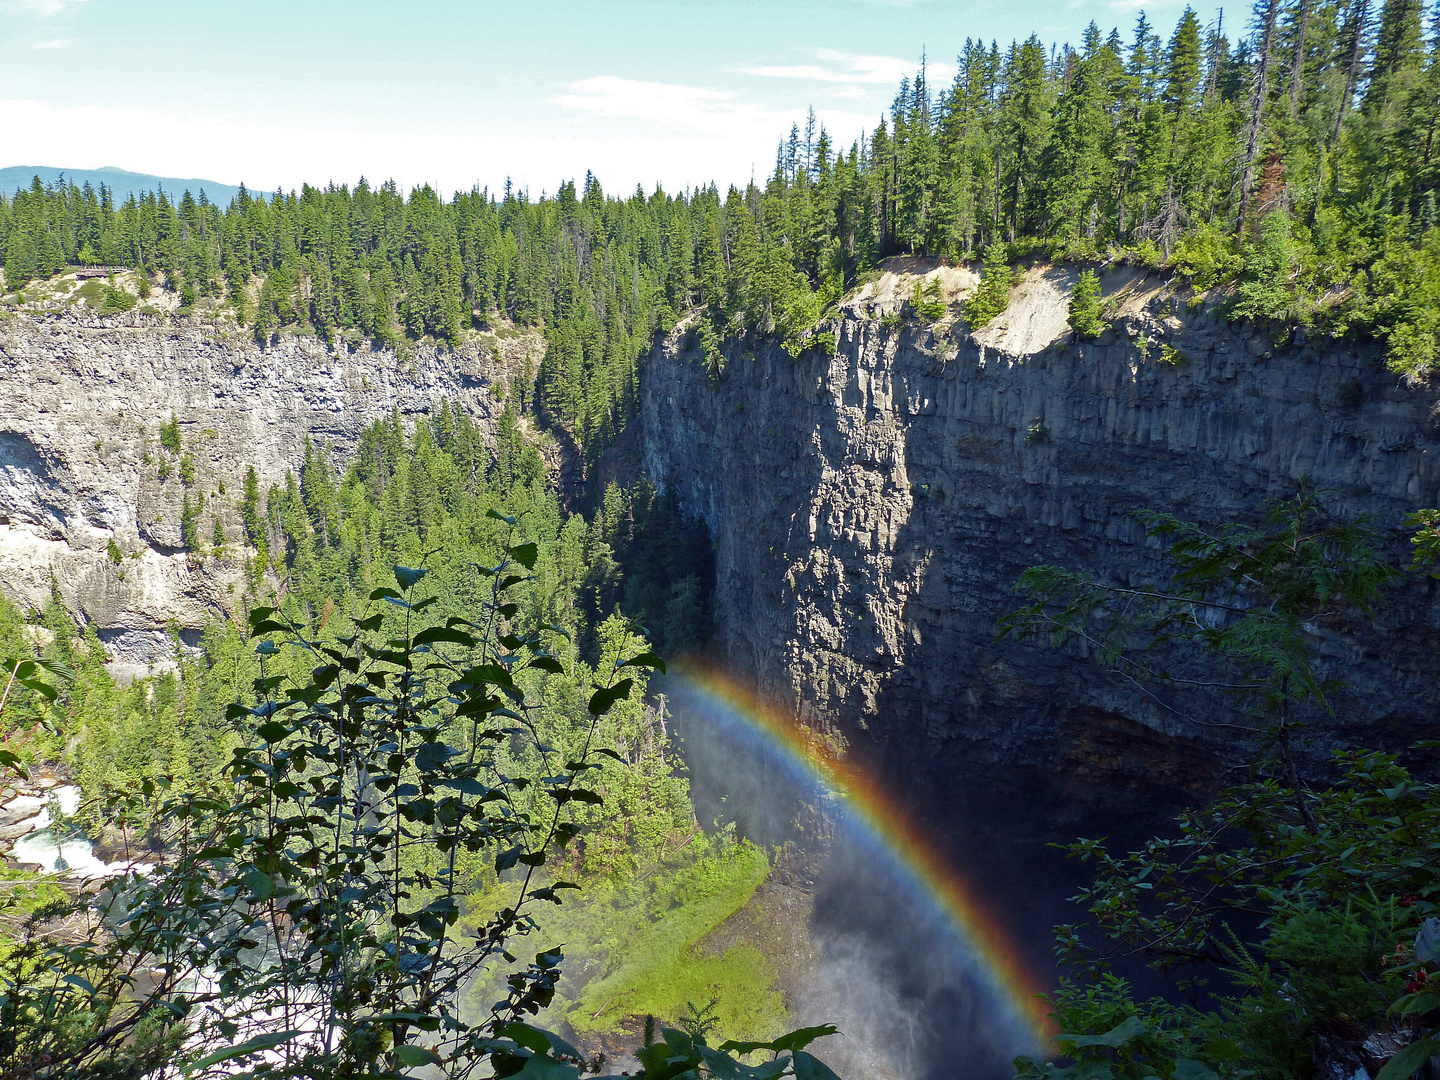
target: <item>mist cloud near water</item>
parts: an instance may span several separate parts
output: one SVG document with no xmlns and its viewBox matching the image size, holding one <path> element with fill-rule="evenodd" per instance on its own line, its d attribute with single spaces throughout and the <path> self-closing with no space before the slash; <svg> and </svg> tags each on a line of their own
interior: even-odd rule
<svg viewBox="0 0 1440 1080">
<path fill-rule="evenodd" d="M 1032 1037 L 983 967 L 972 946 L 893 854 L 878 848 L 872 834 L 783 751 L 759 735 L 727 707 L 678 678 L 653 681 L 652 690 L 663 694 L 690 777 L 696 812 L 703 824 L 735 822 L 738 833 L 767 848 L 788 843 L 783 870 L 813 901 L 809 931 L 815 964 L 787 987 L 796 1024 L 835 1023 L 843 1033 L 812 1046 L 845 1080 L 945 1080 L 955 1077 L 1003 1080 L 1013 1075 L 1012 1058 L 1036 1051 Z"/>
</svg>

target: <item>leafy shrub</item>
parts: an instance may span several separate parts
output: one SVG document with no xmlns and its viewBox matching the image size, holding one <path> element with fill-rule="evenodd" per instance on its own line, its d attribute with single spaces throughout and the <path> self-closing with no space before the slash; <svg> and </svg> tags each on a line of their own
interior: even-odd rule
<svg viewBox="0 0 1440 1080">
<path fill-rule="evenodd" d="M 1181 237 L 1174 250 L 1172 266 L 1176 274 L 1186 280 L 1196 290 L 1206 290 L 1232 278 L 1241 268 L 1244 262 L 1235 251 L 1231 236 L 1214 222 L 1206 222 Z"/>
<path fill-rule="evenodd" d="M 1020 581 L 1036 602 L 1002 622 L 1002 632 L 1045 633 L 1057 644 L 1082 635 L 1106 665 L 1140 682 L 1171 682 L 1143 656 L 1154 645 L 1186 640 L 1245 692 L 1231 727 L 1250 731 L 1262 750 L 1247 782 L 1222 792 L 1208 807 L 1180 814 L 1177 831 L 1121 855 L 1088 838 L 1070 845 L 1071 856 L 1094 867 L 1094 880 L 1075 897 L 1091 921 L 1057 928 L 1057 948 L 1070 973 L 1052 1000 L 1066 1064 L 1020 1059 L 1016 1075 L 1031 1080 L 1137 1080 L 1149 1076 L 1204 1080 L 1353 1074 L 1374 1033 L 1408 1044 L 1379 1075 L 1386 1080 L 1404 1080 L 1440 1049 L 1440 996 L 1429 989 L 1431 971 L 1440 960 L 1440 872 L 1433 838 L 1440 829 L 1440 784 L 1418 781 L 1391 755 L 1363 751 L 1337 755 L 1339 779 L 1322 789 L 1304 784 L 1290 747 L 1293 707 L 1306 700 L 1325 710 L 1336 687 L 1323 677 L 1317 640 L 1305 627 L 1315 613 L 1341 605 L 1367 615 L 1398 572 L 1379 555 L 1384 537 L 1365 522 L 1328 521 L 1312 494 L 1271 506 L 1262 527 L 1199 528 L 1166 515 L 1145 515 L 1151 536 L 1169 539 L 1176 572 L 1169 586 L 1112 587 L 1054 567 L 1033 568 Z M 1120 958 L 1142 957 L 1200 1005 L 1138 1000 L 1113 968 Z M 1432 510 L 1412 517 L 1418 568 L 1429 570 L 1440 556 L 1423 532 L 1440 518 Z M 1218 990 L 1206 985 L 1217 971 L 1226 977 Z M 1195 618 L 1204 607 L 1217 611 L 1214 619 Z"/>
<path fill-rule="evenodd" d="M 111 563 L 118 565 L 123 561 L 123 553 L 113 537 L 107 541 L 107 555 Z"/>
<path fill-rule="evenodd" d="M 1296 292 L 1292 278 L 1297 269 L 1298 254 L 1292 238 L 1289 216 L 1282 212 L 1275 212 L 1265 219 L 1259 241 L 1247 247 L 1244 270 L 1230 313 L 1232 319 L 1281 319 L 1293 314 L 1296 301 Z"/>
<path fill-rule="evenodd" d="M 1010 292 L 1015 276 L 1008 263 L 1005 250 L 1002 245 L 992 244 L 986 251 L 982 279 L 975 291 L 964 303 L 963 314 L 968 326 L 977 330 L 988 324 L 1008 307 Z"/>
<path fill-rule="evenodd" d="M 193 502 L 188 491 L 182 496 L 181 519 L 180 526 L 183 545 L 189 550 L 198 551 L 201 545 L 199 530 L 199 518 L 204 504 L 203 495 L 197 493 L 197 499 Z"/>
<path fill-rule="evenodd" d="M 136 298 L 125 290 L 111 286 L 106 286 L 104 292 L 104 298 L 102 310 L 107 313 L 112 312 L 123 312 L 132 310 L 136 304 Z"/>
<path fill-rule="evenodd" d="M 395 586 L 377 586 L 354 614 L 352 635 L 315 640 L 315 630 L 268 606 L 250 612 L 249 634 L 260 669 L 251 694 L 226 710 L 239 738 L 222 779 L 181 791 L 147 777 L 137 798 L 115 797 L 129 811 L 142 796 L 159 802 L 149 830 L 160 839 L 158 869 L 50 905 L 47 918 L 91 918 L 113 929 L 96 940 L 51 939 L 39 929 L 0 952 L 5 1024 L 0 1059 L 3 1075 L 139 1076 L 175 1063 L 186 1076 L 219 1077 L 265 1053 L 265 1074 L 315 1079 L 400 1074 L 444 1063 L 454 1075 L 520 1075 L 578 1080 L 587 1063 L 569 1042 L 525 1022 L 552 1002 L 564 957 L 558 948 L 542 948 L 524 965 L 508 950 L 536 926 L 529 913 L 542 904 L 561 904 L 573 884 L 543 876 L 602 806 L 601 775 L 625 767 L 617 751 L 597 749 L 601 718 L 628 705 L 647 670 L 664 668 L 627 623 L 611 638 L 560 747 L 547 746 L 525 720 L 564 666 L 549 648 L 565 631 L 549 625 L 523 629 L 508 593 L 535 571 L 538 545 L 516 534 L 517 521 L 489 511 L 511 527 L 496 565 L 475 567 L 484 585 L 466 602 L 473 619 L 424 616 L 440 597 L 419 595 L 425 568 L 394 567 Z M 770 1053 L 764 1076 L 835 1080 L 804 1047 L 836 1030 L 828 1025 L 794 1031 L 768 1042 L 707 1045 L 708 1012 L 691 1009 L 692 1029 L 649 1032 L 637 1055 L 652 1080 L 748 1075 L 736 1055 Z M 477 971 L 502 962 L 511 968 L 500 1000 L 467 1018 L 458 999 Z M 478 873 L 506 890 L 501 906 L 458 931 L 465 886 Z M 516 777 L 504 763 L 533 755 L 538 778 Z M 196 999 L 186 993 L 202 971 L 215 990 Z M 139 964 L 155 975 L 138 986 L 128 974 Z M 28 661 L 19 675 L 39 685 L 37 664 Z"/>
<path fill-rule="evenodd" d="M 1395 236 L 1389 237 L 1382 258 L 1375 264 L 1371 293 L 1361 320 L 1370 322 L 1377 333 L 1387 338 L 1387 366 L 1413 383 L 1421 381 L 1433 374 L 1440 351 L 1440 229 L 1432 229 L 1418 248 L 1413 248 Z"/>
<path fill-rule="evenodd" d="M 1081 272 L 1072 291 L 1069 307 L 1069 324 L 1079 336 L 1093 338 L 1100 336 L 1109 326 L 1102 318 L 1104 306 L 1099 279 L 1095 271 L 1087 269 Z"/>
<path fill-rule="evenodd" d="M 182 482 L 186 486 L 193 486 L 196 478 L 196 474 L 194 462 L 189 454 L 182 456 L 179 462 L 179 472 Z"/>
</svg>

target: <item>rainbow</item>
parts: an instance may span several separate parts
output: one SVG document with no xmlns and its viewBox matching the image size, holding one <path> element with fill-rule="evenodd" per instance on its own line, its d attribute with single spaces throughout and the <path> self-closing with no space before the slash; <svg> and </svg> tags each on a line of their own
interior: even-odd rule
<svg viewBox="0 0 1440 1080">
<path fill-rule="evenodd" d="M 938 908 L 980 962 L 1000 1000 L 1035 1041 L 1037 1051 L 1045 1047 L 1056 1032 L 1041 995 L 1045 989 L 1029 971 L 998 921 L 989 914 L 901 806 L 876 783 L 809 729 L 719 672 L 686 664 L 674 677 L 776 748 L 812 781 L 839 795 L 850 818 L 874 842 L 893 856 L 919 893 Z"/>
</svg>

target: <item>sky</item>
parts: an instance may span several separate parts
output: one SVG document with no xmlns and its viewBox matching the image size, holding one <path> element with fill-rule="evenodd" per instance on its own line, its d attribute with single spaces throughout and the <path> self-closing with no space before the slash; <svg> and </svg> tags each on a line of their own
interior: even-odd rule
<svg viewBox="0 0 1440 1080">
<path fill-rule="evenodd" d="M 251 0 L 243 5 L 196 0 L 0 0 L 0 166 L 39 165 L 86 169 L 110 166 L 164 175 L 201 177 L 266 191 L 312 183 L 395 180 L 404 188 L 430 182 L 443 193 L 512 183 L 537 195 L 592 170 L 607 191 L 740 184 L 773 170 L 776 144 L 810 108 L 842 145 L 874 128 L 904 77 L 925 61 L 932 86 L 949 81 L 966 36 L 1005 42 L 1036 32 L 1047 43 L 1077 42 L 1090 19 L 1130 36 L 1142 0 L 727 0 L 724 4 L 651 0 L 524 0 L 451 2 L 348 0 Z M 1183 0 L 1142 1 L 1161 36 L 1167 39 L 1183 9 Z M 1216 9 L 1196 4 L 1202 22 L 1214 23 Z"/>
</svg>

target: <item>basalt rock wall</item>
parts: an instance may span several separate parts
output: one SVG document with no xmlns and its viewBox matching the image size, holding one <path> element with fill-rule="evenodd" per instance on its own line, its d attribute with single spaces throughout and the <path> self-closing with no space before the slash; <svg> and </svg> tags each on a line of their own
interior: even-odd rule
<svg viewBox="0 0 1440 1080">
<path fill-rule="evenodd" d="M 1025 288 L 1046 303 L 1021 303 L 986 334 L 881 318 L 885 306 L 852 302 L 833 326 L 835 354 L 813 349 L 795 359 L 775 346 L 738 353 L 713 380 L 687 335 L 675 333 L 650 356 L 641 387 L 646 471 L 710 524 L 717 558 L 717 646 L 731 667 L 804 717 L 834 723 L 920 784 L 941 788 L 998 766 L 1030 778 L 1062 814 L 1099 799 L 1113 810 L 1125 794 L 1185 801 L 1240 773 L 1256 745 L 1235 729 L 1235 703 L 1222 694 L 1157 688 L 1154 694 L 1070 651 L 994 639 L 998 618 L 1019 603 L 1011 588 L 1026 567 L 1046 563 L 1090 571 L 1117 585 L 1165 580 L 1167 563 L 1135 512 L 1169 511 L 1198 522 L 1255 521 L 1263 500 L 1292 496 L 1302 480 L 1323 489 L 1324 504 L 1339 515 L 1369 514 L 1392 531 L 1394 559 L 1407 558 L 1399 522 L 1416 507 L 1440 505 L 1440 421 L 1435 390 L 1405 386 L 1369 350 L 1286 342 L 1163 297 L 1130 308 L 1098 342 L 1076 342 L 1064 326 L 1064 273 L 1031 273 Z M 1378 626 L 1341 612 L 1316 628 L 1328 671 L 1352 687 L 1336 699 L 1337 717 L 1314 716 L 1302 750 L 1318 768 L 1339 745 L 1403 746 L 1437 727 L 1440 619 L 1435 583 L 1412 576 L 1379 614 Z"/>
<path fill-rule="evenodd" d="M 0 588 L 23 608 L 41 607 L 53 588 L 84 625 L 93 623 L 118 664 L 138 670 L 169 654 L 168 625 L 187 633 L 236 607 L 246 554 L 239 508 L 246 470 L 255 467 L 263 490 L 300 466 L 307 437 L 342 461 L 369 423 L 396 410 L 406 417 L 427 413 L 447 397 L 489 432 L 501 408 L 492 390 L 497 364 L 476 345 L 455 352 L 419 344 L 407 355 L 286 334 L 263 346 L 232 325 L 134 315 L 106 318 L 70 311 L 59 315 L 22 315 L 0 320 Z M 198 521 L 204 551 L 185 551 L 180 530 L 185 499 L 203 504 Z M 175 455 L 160 444 L 160 426 L 173 415 L 178 423 L 183 453 Z M 225 542 L 217 556 L 213 544 L 217 518 Z M 180 465 L 185 456 L 193 473 L 188 484 Z"/>
</svg>

